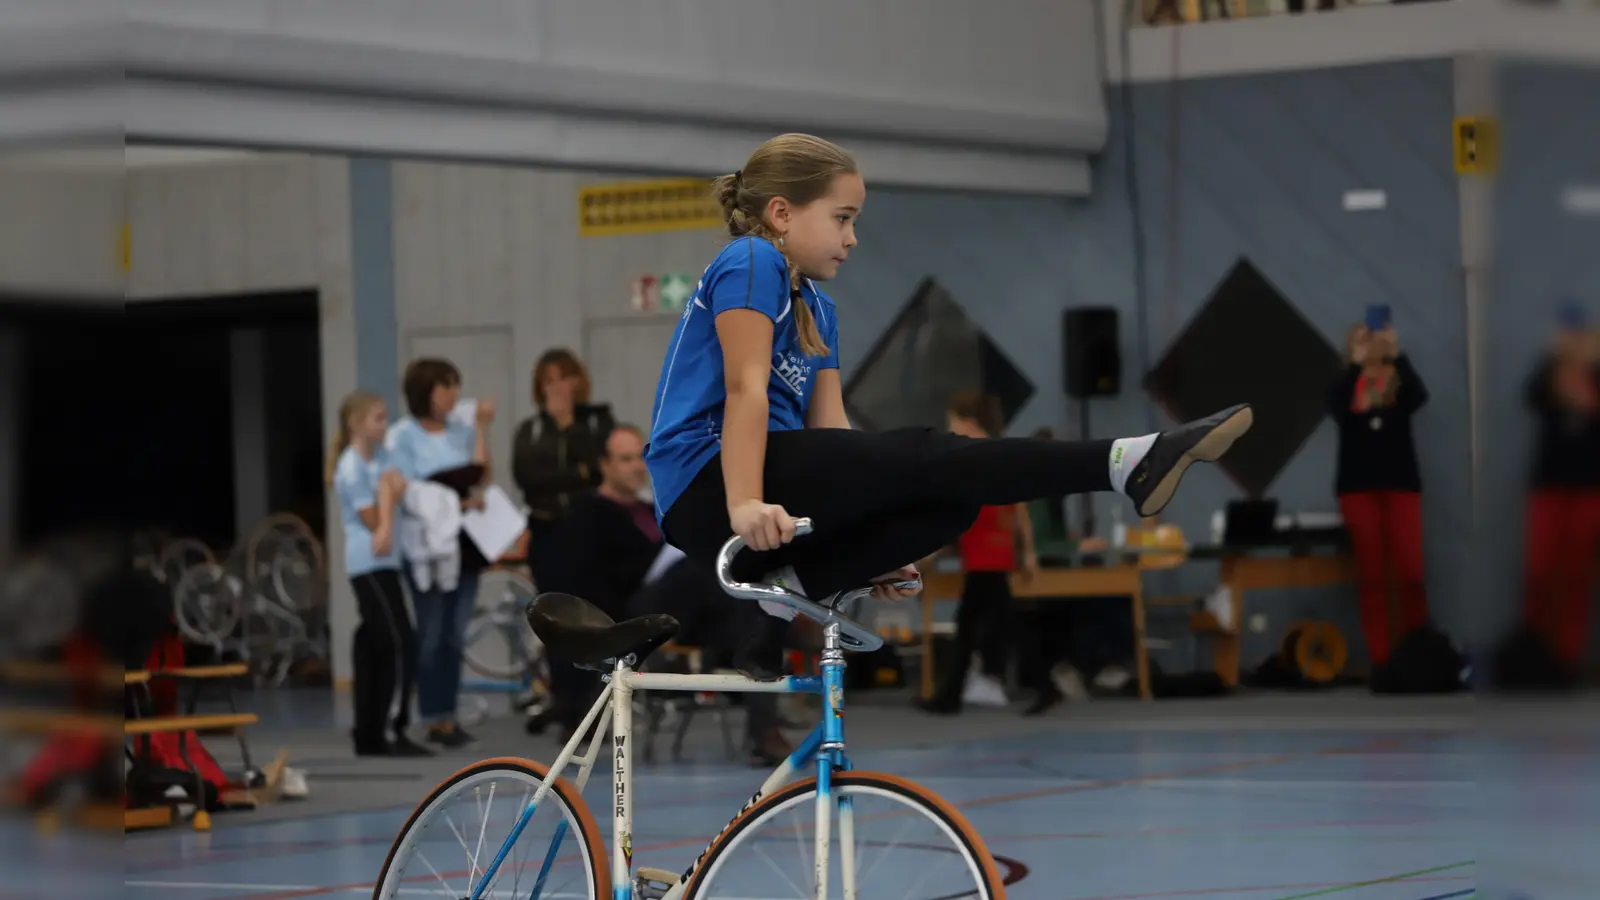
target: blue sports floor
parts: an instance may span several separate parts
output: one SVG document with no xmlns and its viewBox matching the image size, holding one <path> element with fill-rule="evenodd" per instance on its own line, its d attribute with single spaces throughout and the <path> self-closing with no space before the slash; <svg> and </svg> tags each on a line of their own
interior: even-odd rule
<svg viewBox="0 0 1600 900">
<path fill-rule="evenodd" d="M 1044 720 L 1022 720 L 1013 712 L 975 710 L 955 720 L 932 720 L 887 699 L 857 702 L 852 755 L 858 766 L 915 778 L 960 805 L 1012 878 L 1008 897 L 1056 900 L 1150 900 L 1154 898 L 1416 900 L 1476 897 L 1600 899 L 1600 720 L 1595 702 L 1494 709 L 1470 699 L 1387 701 L 1356 695 L 1141 704 L 1108 700 L 1062 709 Z M 129 836 L 122 844 L 123 895 L 131 900 L 277 900 L 366 896 L 398 827 L 438 775 L 401 771 L 397 762 L 357 765 L 315 720 L 340 713 L 307 711 L 314 698 L 300 699 L 281 738 L 306 745 L 297 762 L 309 772 L 313 796 L 298 806 L 216 816 L 216 830 L 203 836 L 183 828 Z M 761 772 L 719 762 L 714 724 L 697 722 L 696 762 L 636 767 L 635 863 L 681 871 L 760 783 Z M 511 751 L 549 761 L 554 740 L 527 737 L 509 720 L 481 725 L 482 747 L 426 763 L 441 774 L 480 757 Z M 609 835 L 606 772 L 592 780 L 585 795 Z M 17 855 L 26 845 L 8 841 L 0 862 Z M 260 756 L 275 749 L 265 734 L 255 741 Z"/>
</svg>

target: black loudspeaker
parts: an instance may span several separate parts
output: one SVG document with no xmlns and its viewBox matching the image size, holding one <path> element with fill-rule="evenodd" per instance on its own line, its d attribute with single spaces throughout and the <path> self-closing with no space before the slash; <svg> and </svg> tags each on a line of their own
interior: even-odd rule
<svg viewBox="0 0 1600 900">
<path fill-rule="evenodd" d="M 1075 399 L 1117 395 L 1120 389 L 1122 369 L 1118 329 L 1118 311 L 1113 307 L 1083 307 L 1066 310 L 1063 321 L 1063 368 L 1066 394 Z"/>
</svg>

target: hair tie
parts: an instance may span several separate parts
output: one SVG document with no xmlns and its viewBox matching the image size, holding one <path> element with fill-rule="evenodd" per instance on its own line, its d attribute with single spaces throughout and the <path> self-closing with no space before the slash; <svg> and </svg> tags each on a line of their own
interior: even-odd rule
<svg viewBox="0 0 1600 900">
<path fill-rule="evenodd" d="M 742 169 L 738 169 L 733 174 L 733 180 L 736 185 L 742 184 Z"/>
</svg>

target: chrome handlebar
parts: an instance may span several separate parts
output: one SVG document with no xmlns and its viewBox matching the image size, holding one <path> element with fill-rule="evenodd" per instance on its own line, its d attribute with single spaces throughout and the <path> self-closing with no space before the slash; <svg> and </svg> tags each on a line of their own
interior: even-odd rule
<svg viewBox="0 0 1600 900">
<path fill-rule="evenodd" d="M 793 610 L 825 626 L 838 625 L 840 645 L 844 649 L 860 652 L 870 652 L 881 647 L 884 641 L 876 632 L 837 611 L 778 585 L 737 581 L 732 574 L 733 559 L 746 545 L 736 534 L 724 544 L 717 559 L 716 574 L 722 589 L 730 595 L 744 600 L 773 602 Z M 795 535 L 800 538 L 813 532 L 813 524 L 810 518 L 795 519 Z M 840 599 L 846 601 L 857 599 L 870 593 L 870 588 L 844 594 Z"/>
</svg>

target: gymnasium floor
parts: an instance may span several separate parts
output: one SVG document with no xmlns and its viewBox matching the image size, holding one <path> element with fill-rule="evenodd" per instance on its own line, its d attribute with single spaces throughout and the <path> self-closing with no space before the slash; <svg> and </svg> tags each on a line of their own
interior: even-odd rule
<svg viewBox="0 0 1600 900">
<path fill-rule="evenodd" d="M 1008 896 L 1054 900 L 1139 900 L 1186 897 L 1261 900 L 1338 896 L 1344 900 L 1442 900 L 1467 896 L 1600 899 L 1600 704 L 1592 700 L 1507 707 L 1465 698 L 1378 699 L 1358 693 L 1329 696 L 1259 695 L 1221 701 L 1095 702 L 1031 721 L 1003 711 L 973 710 L 957 720 L 932 720 L 905 708 L 904 696 L 859 696 L 849 735 L 856 765 L 915 778 L 959 804 L 1016 877 Z M 555 741 L 524 736 L 514 719 L 480 725 L 480 746 L 421 763 L 353 761 L 332 725 L 347 715 L 321 694 L 263 697 L 267 722 L 252 744 L 260 756 L 287 746 L 310 775 L 311 800 L 218 818 L 209 836 L 181 829 L 130 836 L 123 844 L 124 896 L 132 900 L 268 900 L 366 895 L 398 826 L 433 782 L 472 759 L 508 753 L 550 760 Z M 696 725 L 688 764 L 637 767 L 635 863 L 680 871 L 749 795 L 761 773 L 721 763 L 715 727 L 709 720 Z M 587 800 L 604 813 L 609 784 L 602 773 L 588 786 Z"/>
</svg>

